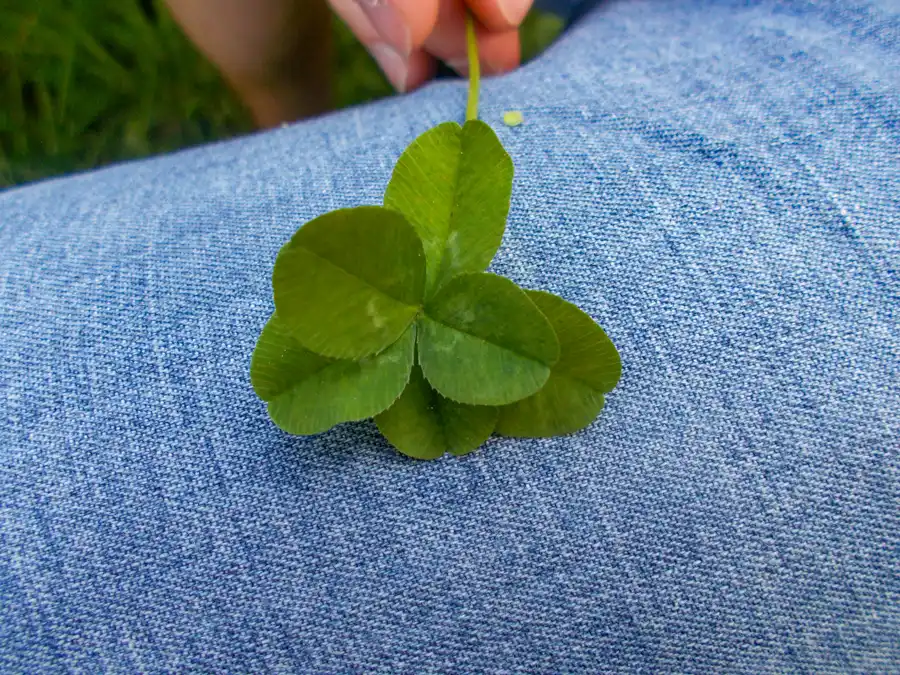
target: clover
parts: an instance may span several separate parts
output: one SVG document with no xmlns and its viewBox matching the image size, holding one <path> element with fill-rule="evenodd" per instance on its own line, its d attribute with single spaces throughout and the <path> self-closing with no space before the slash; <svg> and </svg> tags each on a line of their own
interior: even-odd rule
<svg viewBox="0 0 900 675">
<path fill-rule="evenodd" d="M 513 162 L 490 126 L 476 118 L 479 77 L 472 19 L 468 17 L 470 84 L 466 123 L 443 122 L 415 139 L 398 159 L 381 204 L 332 211 L 305 223 L 277 253 L 272 276 L 275 311 L 262 330 L 251 360 L 251 384 L 276 425 L 291 435 L 320 434 L 339 424 L 372 418 L 385 438 L 402 453 L 421 460 L 470 453 L 495 433 L 512 437 L 545 437 L 573 433 L 587 427 L 602 410 L 605 395 L 616 386 L 622 371 L 617 349 L 599 325 L 578 307 L 549 292 L 523 289 L 507 278 L 486 271 L 502 243 L 512 194 Z"/>
</svg>

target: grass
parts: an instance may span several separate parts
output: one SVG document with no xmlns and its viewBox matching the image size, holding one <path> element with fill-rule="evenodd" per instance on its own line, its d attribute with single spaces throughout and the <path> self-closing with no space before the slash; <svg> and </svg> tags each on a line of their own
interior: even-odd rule
<svg viewBox="0 0 900 675">
<path fill-rule="evenodd" d="M 120 0 L 111 3 L 92 0 L 6 0 L 0 10 L 0 188 L 12 185 L 235 136 L 253 129 L 246 111 L 215 70 L 187 40 L 159 0 Z M 370 57 L 341 23 L 334 21 L 336 47 L 333 64 L 337 104 L 343 108 L 391 94 L 390 87 Z M 531 14 L 523 28 L 523 55 L 531 57 L 552 41 L 560 31 L 561 21 L 549 15 Z"/>
</svg>

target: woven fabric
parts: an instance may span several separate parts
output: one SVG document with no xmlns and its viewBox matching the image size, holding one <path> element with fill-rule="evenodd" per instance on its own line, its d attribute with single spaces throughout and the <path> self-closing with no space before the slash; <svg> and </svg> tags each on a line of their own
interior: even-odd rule
<svg viewBox="0 0 900 675">
<path fill-rule="evenodd" d="M 249 385 L 249 354 L 272 308 L 270 274 L 278 247 L 305 221 L 334 208 L 379 202 L 395 160 L 417 133 L 464 114 L 466 84 L 444 80 L 412 94 L 244 139 L 0 193 L 0 670 L 8 672 L 573 672 L 897 673 L 900 654 L 898 571 L 898 242 L 900 238 L 900 8 L 896 2 L 619 2 L 596 5 L 535 63 L 482 84 L 482 113 L 514 158 L 516 177 L 506 240 L 493 268 L 522 285 L 554 291 L 584 308 L 605 328 L 623 355 L 624 375 L 595 425 L 574 436 L 545 440 L 494 439 L 472 456 L 417 463 L 394 452 L 369 423 L 349 424 L 315 438 L 288 437 L 273 426 Z M 500 119 L 510 109 L 523 111 L 524 125 L 508 129 Z"/>
</svg>

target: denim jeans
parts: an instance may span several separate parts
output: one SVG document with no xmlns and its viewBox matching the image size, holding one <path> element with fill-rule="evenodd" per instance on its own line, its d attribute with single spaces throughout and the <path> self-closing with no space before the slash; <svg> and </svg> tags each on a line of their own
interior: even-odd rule
<svg viewBox="0 0 900 675">
<path fill-rule="evenodd" d="M 271 423 L 249 384 L 249 354 L 272 308 L 270 275 L 277 248 L 305 221 L 330 209 L 380 201 L 396 157 L 419 132 L 464 115 L 466 85 L 445 79 L 412 94 L 251 137 L 0 193 L 0 401 L 0 670 L 7 672 L 571 672 L 861 673 L 900 672 L 898 290 L 900 195 L 900 8 L 896 2 L 618 1 L 597 4 L 535 63 L 482 84 L 481 110 L 515 160 L 516 175 L 507 236 L 493 268 L 526 287 L 547 289 L 579 304 L 603 325 L 623 355 L 624 375 L 595 424 L 581 434 L 546 440 L 493 439 L 472 456 L 419 463 L 392 451 L 370 422 L 345 425 L 316 437 L 288 437 Z M 500 119 L 510 109 L 523 111 L 525 124 L 509 129 Z"/>
</svg>

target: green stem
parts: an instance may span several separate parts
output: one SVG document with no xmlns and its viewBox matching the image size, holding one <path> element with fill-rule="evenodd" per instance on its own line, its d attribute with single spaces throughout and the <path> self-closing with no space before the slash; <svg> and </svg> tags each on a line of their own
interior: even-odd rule
<svg viewBox="0 0 900 675">
<path fill-rule="evenodd" d="M 469 66 L 469 87 L 467 109 L 466 117 L 467 121 L 472 120 L 477 120 L 478 116 L 478 103 L 480 79 L 480 65 L 475 30 L 474 20 L 471 11 L 467 9 L 466 16 L 466 26 L 467 46 Z"/>
</svg>

